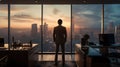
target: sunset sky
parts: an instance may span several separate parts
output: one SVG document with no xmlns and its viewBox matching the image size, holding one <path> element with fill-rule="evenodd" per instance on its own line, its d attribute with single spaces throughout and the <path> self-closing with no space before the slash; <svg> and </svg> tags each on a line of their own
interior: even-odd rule
<svg viewBox="0 0 120 67">
<path fill-rule="evenodd" d="M 84 4 L 80 5 L 73 5 L 72 8 L 72 20 L 76 27 L 84 28 L 85 27 L 91 27 L 95 28 L 100 27 L 101 23 L 101 17 L 102 5 L 100 4 Z M 13 4 L 15 5 L 11 5 L 11 27 L 14 28 L 31 28 L 31 24 L 36 23 L 38 24 L 38 28 L 41 23 L 41 5 L 17 5 Z M 70 27 L 71 21 L 71 6 L 69 5 L 59 5 L 53 4 L 55 5 L 43 5 L 43 23 L 45 22 L 47 23 L 49 27 L 53 27 L 57 25 L 57 21 L 60 17 L 63 21 L 63 25 L 67 27 Z M 105 4 L 105 25 L 106 25 L 110 22 L 114 22 L 116 26 L 117 25 L 120 24 L 120 18 L 119 20 L 120 15 L 118 10 L 120 10 L 120 5 L 118 4 L 111 5 L 107 4 L 106 6 Z M 0 5 L 0 28 L 7 27 L 8 23 L 7 23 L 8 21 L 8 17 L 7 19 L 8 14 L 7 5 Z"/>
</svg>

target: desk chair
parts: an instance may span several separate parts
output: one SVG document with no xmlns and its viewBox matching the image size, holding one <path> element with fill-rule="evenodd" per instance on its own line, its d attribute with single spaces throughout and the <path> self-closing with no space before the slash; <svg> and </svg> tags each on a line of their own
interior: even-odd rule
<svg viewBox="0 0 120 67">
<path fill-rule="evenodd" d="M 0 47 L 4 47 L 4 38 L 0 38 Z"/>
<path fill-rule="evenodd" d="M 120 64 L 120 62 L 117 60 L 120 59 L 120 53 L 118 53 L 112 52 L 114 53 L 109 53 L 109 57 L 116 59 L 115 60 L 115 64 Z"/>
<path fill-rule="evenodd" d="M 4 56 L 0 58 L 0 67 L 7 67 L 8 56 Z"/>
</svg>

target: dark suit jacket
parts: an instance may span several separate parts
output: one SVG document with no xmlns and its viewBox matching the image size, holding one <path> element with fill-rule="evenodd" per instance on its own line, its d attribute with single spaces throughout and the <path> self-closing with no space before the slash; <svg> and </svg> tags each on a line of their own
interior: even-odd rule
<svg viewBox="0 0 120 67">
<path fill-rule="evenodd" d="M 53 35 L 53 39 L 56 44 L 64 44 L 66 41 L 67 36 L 66 27 L 62 26 L 58 26 L 54 27 Z"/>
</svg>

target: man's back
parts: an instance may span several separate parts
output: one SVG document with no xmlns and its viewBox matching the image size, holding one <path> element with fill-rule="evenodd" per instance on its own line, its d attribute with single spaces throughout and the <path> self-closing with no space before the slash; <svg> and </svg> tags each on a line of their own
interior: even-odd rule
<svg viewBox="0 0 120 67">
<path fill-rule="evenodd" d="M 66 32 L 66 28 L 63 26 L 56 26 L 54 29 L 54 34 L 53 32 L 55 42 L 58 43 L 64 43 L 66 40 L 66 36 L 67 36 Z"/>
<path fill-rule="evenodd" d="M 59 46 L 61 46 L 62 54 L 62 63 L 64 67 L 65 59 L 65 54 L 64 56 L 65 50 L 65 44 L 67 36 L 66 27 L 62 26 L 62 20 L 60 18 L 58 21 L 58 26 L 55 27 L 53 31 L 53 39 L 56 45 L 56 49 L 55 60 L 55 65 L 59 64 L 57 62 L 58 60 L 58 56 Z"/>
</svg>

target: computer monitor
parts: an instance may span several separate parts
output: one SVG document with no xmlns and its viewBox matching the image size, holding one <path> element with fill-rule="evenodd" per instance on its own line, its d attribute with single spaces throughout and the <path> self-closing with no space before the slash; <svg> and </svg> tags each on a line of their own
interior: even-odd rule
<svg viewBox="0 0 120 67">
<path fill-rule="evenodd" d="M 109 46 L 115 43 L 115 41 L 114 34 L 99 34 L 99 44 L 105 46 Z"/>
<path fill-rule="evenodd" d="M 0 47 L 4 47 L 4 38 L 0 38 Z"/>
</svg>

